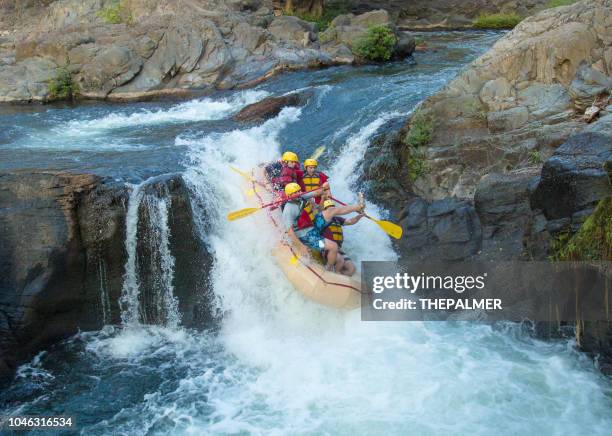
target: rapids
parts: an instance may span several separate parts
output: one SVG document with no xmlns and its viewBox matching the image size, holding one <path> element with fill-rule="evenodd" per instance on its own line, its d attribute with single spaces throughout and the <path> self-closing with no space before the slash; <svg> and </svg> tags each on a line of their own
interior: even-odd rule
<svg viewBox="0 0 612 436">
<path fill-rule="evenodd" d="M 20 368 L 13 383 L 0 394 L 0 414 L 75 415 L 80 434 L 349 434 L 490 434 L 494 429 L 503 434 L 608 434 L 612 426 L 612 385 L 569 340 L 545 341 L 534 339 L 520 326 L 510 324 L 484 325 L 475 323 L 361 322 L 359 312 L 336 312 L 305 301 L 289 284 L 267 253 L 276 238 L 262 214 L 229 223 L 224 214 L 245 206 L 240 177 L 227 169 L 229 164 L 245 169 L 276 158 L 282 150 L 293 149 L 303 158 L 323 144 L 328 146 L 319 163 L 330 176 L 335 195 L 346 201 L 354 200 L 363 156 L 370 141 L 389 120 L 405 118 L 418 103 L 441 87 L 465 65 L 488 48 L 500 34 L 488 32 L 426 34 L 431 51 L 415 54 L 415 59 L 388 65 L 289 73 L 247 91 L 224 92 L 186 102 L 156 102 L 128 104 L 92 104 L 24 109 L 4 109 L 3 122 L 8 128 L 0 132 L 0 168 L 58 168 L 110 175 L 131 185 L 126 232 L 127 261 L 121 303 L 123 323 L 94 332 L 83 332 L 42 352 Z M 147 198 L 142 188 L 152 176 L 181 171 L 190 189 L 197 216 L 208 217 L 198 225 L 203 241 L 215 256 L 211 279 L 215 305 L 224 314 L 220 324 L 206 331 L 182 329 L 173 291 L 174 260 L 168 250 L 168 205 L 163 198 Z M 153 243 L 159 255 L 158 304 L 166 322 L 148 325 L 137 300 L 140 286 L 134 258 L 139 204 L 145 200 L 155 223 Z M 315 94 L 303 108 L 285 108 L 277 117 L 257 126 L 237 124 L 227 118 L 248 104 L 270 95 L 279 95 L 305 88 Z M 387 236 L 366 220 L 347 230 L 347 249 L 356 260 L 392 260 L 397 257 Z M 380 217 L 386 212 L 370 202 L 367 207 Z M 109 309 L 101 288 L 102 309 Z"/>
</svg>

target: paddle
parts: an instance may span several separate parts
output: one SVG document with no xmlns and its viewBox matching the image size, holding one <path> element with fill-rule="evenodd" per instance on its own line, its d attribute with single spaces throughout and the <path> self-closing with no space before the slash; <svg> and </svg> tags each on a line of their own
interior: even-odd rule
<svg viewBox="0 0 612 436">
<path fill-rule="evenodd" d="M 378 220 L 364 213 L 364 216 L 374 222 L 384 231 L 393 238 L 398 239 L 402 238 L 403 229 L 398 225 L 394 223 L 388 221 L 382 220 Z M 341 205 L 346 206 L 346 204 L 341 201 L 337 199 L 332 197 L 332 199 Z"/>
<path fill-rule="evenodd" d="M 325 146 L 322 146 L 318 147 L 310 158 L 315 160 L 319 158 L 324 152 L 326 148 Z"/>
<path fill-rule="evenodd" d="M 287 197 L 287 198 L 262 205 L 258 207 L 247 208 L 236 211 L 230 212 L 227 216 L 228 221 L 232 221 L 246 217 L 265 208 L 270 207 L 277 206 L 284 203 L 300 197 L 307 193 L 300 192 L 299 194 Z"/>
</svg>

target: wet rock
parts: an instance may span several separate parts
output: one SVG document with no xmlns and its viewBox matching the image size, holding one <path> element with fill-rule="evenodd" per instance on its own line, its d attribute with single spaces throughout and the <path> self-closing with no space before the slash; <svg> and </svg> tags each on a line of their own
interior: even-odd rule
<svg viewBox="0 0 612 436">
<path fill-rule="evenodd" d="M 137 232 L 138 269 L 142 312 L 145 317 L 142 322 L 152 324 L 168 324 L 168 305 L 164 298 L 165 289 L 164 276 L 168 269 L 172 269 L 172 294 L 177 300 L 182 325 L 186 327 L 199 327 L 210 325 L 214 316 L 214 312 L 209 303 L 212 297 L 208 282 L 212 259 L 200 237 L 199 232 L 196 226 L 188 189 L 180 175 L 165 175 L 150 181 L 144 188 L 144 197 L 139 206 L 139 216 Z M 163 234 L 167 230 L 167 242 L 169 251 L 165 254 Z M 166 221 L 167 228 L 162 228 Z"/>
<path fill-rule="evenodd" d="M 2 273 L 0 279 L 0 353 L 4 366 L 12 370 L 19 362 L 50 343 L 74 333 L 80 328 L 87 331 L 102 326 L 105 309 L 102 294 L 117 298 L 121 288 L 120 278 L 123 273 L 124 193 L 115 186 L 105 184 L 96 176 L 53 172 L 14 172 L 0 176 L 0 237 L 1 241 L 0 262 Z M 107 312 L 109 322 L 116 321 L 117 310 Z"/>
<path fill-rule="evenodd" d="M 580 211 L 586 209 L 592 209 L 597 201 L 612 194 L 612 187 L 607 169 L 612 165 L 612 116 L 606 116 L 610 120 L 604 119 L 600 120 L 600 125 L 591 127 L 586 131 L 571 137 L 568 141 L 558 148 L 552 157 L 545 162 L 540 181 L 531 198 L 532 208 L 542 210 L 545 216 L 550 220 L 570 217 Z M 609 122 L 609 130 L 602 128 L 605 122 Z"/>
<path fill-rule="evenodd" d="M 534 216 L 530 206 L 530 199 L 529 195 L 533 186 L 539 179 L 539 167 L 532 167 L 504 174 L 490 174 L 481 180 L 476 190 L 474 198 L 474 206 L 483 228 L 483 243 L 477 258 L 488 261 L 497 260 L 515 260 L 524 258 L 527 251 L 524 247 L 526 233 L 528 233 Z"/>
<path fill-rule="evenodd" d="M 400 222 L 405 236 L 397 243 L 403 260 L 411 261 L 424 260 L 464 260 L 470 258 L 480 250 L 482 235 L 482 226 L 473 206 L 466 202 L 450 199 L 428 202 L 420 198 L 415 198 L 409 202 L 405 209 L 401 213 L 402 218 Z"/>
<path fill-rule="evenodd" d="M 123 287 L 126 258 L 126 216 L 129 193 L 126 185 L 92 175 L 49 171 L 16 171 L 0 174 L 0 345 L 0 379 L 7 379 L 18 364 L 52 343 L 82 330 L 95 330 L 106 324 L 120 324 L 119 298 Z M 184 326 L 201 326 L 210 322 L 212 315 L 209 310 L 206 280 L 212 259 L 198 239 L 187 189 L 180 176 L 162 178 L 148 188 L 154 198 L 164 195 L 170 210 L 168 217 L 169 248 L 174 260 L 174 292 L 178 299 Z M 152 224 L 143 211 L 139 226 L 140 237 L 151 235 Z M 140 243 L 138 256 L 141 260 L 147 258 L 146 244 Z M 150 278 L 156 276 L 143 273 L 143 285 L 153 288 Z M 141 296 L 146 300 L 146 290 Z"/>
<path fill-rule="evenodd" d="M 312 94 L 308 93 L 293 93 L 291 94 L 279 97 L 268 97 L 258 102 L 246 106 L 232 117 L 235 121 L 245 122 L 262 121 L 275 117 L 283 108 L 293 106 L 304 106 Z"/>
<path fill-rule="evenodd" d="M 394 57 L 397 59 L 403 59 L 411 55 L 415 51 L 416 45 L 416 39 L 410 34 L 406 32 L 400 32 L 398 35 L 398 41 L 394 50 Z"/>
</svg>

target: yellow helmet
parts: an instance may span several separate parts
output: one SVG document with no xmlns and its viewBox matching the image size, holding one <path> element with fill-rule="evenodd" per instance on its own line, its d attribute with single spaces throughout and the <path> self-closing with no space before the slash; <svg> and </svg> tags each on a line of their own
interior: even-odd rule
<svg viewBox="0 0 612 436">
<path fill-rule="evenodd" d="M 290 151 L 289 151 L 282 153 L 282 157 L 281 159 L 282 161 L 295 162 L 299 162 L 298 155 Z"/>
<path fill-rule="evenodd" d="M 318 165 L 316 160 L 311 158 L 312 159 L 306 159 L 304 162 L 304 167 L 313 166 L 317 167 L 316 166 Z"/>
<path fill-rule="evenodd" d="M 297 193 L 297 192 L 301 191 L 301 189 L 300 185 L 294 182 L 291 182 L 286 185 L 284 189 L 286 195 L 288 196 L 292 196 L 292 195 Z"/>
<path fill-rule="evenodd" d="M 328 199 L 323 202 L 323 210 L 324 210 L 329 207 L 335 207 L 336 205 L 334 201 Z"/>
</svg>

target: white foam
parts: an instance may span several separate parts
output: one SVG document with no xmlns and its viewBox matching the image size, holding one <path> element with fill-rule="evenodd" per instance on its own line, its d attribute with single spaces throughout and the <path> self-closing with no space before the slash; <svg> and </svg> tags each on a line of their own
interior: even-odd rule
<svg viewBox="0 0 612 436">
<path fill-rule="evenodd" d="M 209 98 L 198 99 L 179 104 L 168 109 L 154 111 L 142 110 L 132 113 L 113 112 L 103 117 L 89 120 L 73 120 L 57 128 L 65 135 L 74 136 L 86 136 L 99 135 L 101 131 L 141 126 L 156 125 L 172 123 L 182 123 L 222 119 L 237 111 L 242 107 L 260 100 L 270 94 L 266 91 L 258 90 L 248 90 L 234 94 L 228 98 L 217 100 Z"/>
</svg>

